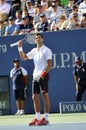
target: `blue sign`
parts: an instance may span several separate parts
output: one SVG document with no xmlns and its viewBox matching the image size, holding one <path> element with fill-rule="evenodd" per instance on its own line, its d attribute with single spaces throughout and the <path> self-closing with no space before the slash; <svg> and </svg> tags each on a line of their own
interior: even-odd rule
<svg viewBox="0 0 86 130">
<path fill-rule="evenodd" d="M 79 102 L 60 102 L 59 105 L 59 109 L 61 114 L 64 113 L 81 113 L 79 112 L 83 113 L 81 112 L 86 112 L 86 102 L 82 101 L 77 101 Z"/>
<path fill-rule="evenodd" d="M 74 60 L 76 56 L 80 56 L 84 62 L 85 60 L 86 62 L 86 45 L 85 41 L 86 37 L 86 29 L 80 29 L 75 30 L 70 30 L 51 32 L 47 32 L 43 33 L 44 37 L 44 44 L 50 48 L 52 48 L 51 49 L 53 53 L 53 63 L 52 70 L 50 71 L 49 90 L 49 94 L 51 105 L 50 110 L 51 114 L 53 112 L 59 112 L 59 102 L 71 102 L 76 100 L 75 93 L 76 95 L 75 88 L 75 84 L 73 74 L 74 64 Z M 32 98 L 32 75 L 34 66 L 32 60 L 24 61 L 21 60 L 17 47 L 10 47 L 10 44 L 17 42 L 19 40 L 24 38 L 26 36 L 24 35 L 16 35 L 14 36 L 6 36 L 0 37 L 0 76 L 5 75 L 9 77 L 10 71 L 13 67 L 13 60 L 14 58 L 18 58 L 20 61 L 22 66 L 28 71 L 29 79 L 28 89 L 27 93 L 27 97 L 25 103 L 25 112 L 28 113 L 34 113 L 33 103 Z M 16 111 L 16 105 L 15 100 L 13 94 L 12 85 L 12 81 L 10 80 L 9 88 L 10 88 L 11 113 L 14 114 Z M 26 53 L 30 51 L 35 46 L 34 44 L 30 44 L 24 43 L 23 45 L 23 49 L 25 52 Z M 85 92 L 81 100 L 85 101 L 86 99 L 86 94 Z M 42 113 L 43 111 L 43 104 L 41 100 L 42 107 L 41 108 Z"/>
</svg>

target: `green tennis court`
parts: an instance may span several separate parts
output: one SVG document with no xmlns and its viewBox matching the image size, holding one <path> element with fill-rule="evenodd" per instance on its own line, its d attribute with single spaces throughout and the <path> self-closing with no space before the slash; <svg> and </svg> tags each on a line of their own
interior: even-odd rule
<svg viewBox="0 0 86 130">
<path fill-rule="evenodd" d="M 67 114 L 62 114 L 54 113 L 56 114 L 51 114 L 49 115 L 49 119 L 50 123 L 73 123 L 86 122 L 86 113 L 81 113 Z M 0 125 L 22 125 L 20 124 L 25 125 L 29 123 L 27 122 L 29 122 L 36 116 L 33 114 L 27 114 L 25 115 L 16 115 L 18 116 L 14 115 L 4 116 L 0 116 Z M 43 116 L 42 114 L 41 116 Z"/>
</svg>

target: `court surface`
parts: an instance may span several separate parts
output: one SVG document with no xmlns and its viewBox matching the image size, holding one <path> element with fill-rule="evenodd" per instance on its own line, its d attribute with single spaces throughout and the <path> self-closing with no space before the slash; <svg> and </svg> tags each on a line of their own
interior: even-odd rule
<svg viewBox="0 0 86 130">
<path fill-rule="evenodd" d="M 16 115 L 4 116 L 0 116 L 0 130 L 86 130 L 86 113 L 82 113 L 70 114 L 60 114 L 56 113 L 58 114 L 50 114 L 49 118 L 50 124 L 46 126 L 28 126 L 28 122 L 30 122 L 34 117 L 34 115 L 30 115 L 28 114 L 29 115 L 14 116 Z"/>
<path fill-rule="evenodd" d="M 86 130 L 86 123 L 68 123 L 70 124 L 65 123 L 63 124 L 52 124 L 45 126 L 35 126 L 21 125 L 15 125 L 9 126 L 11 125 L 5 126 L 0 126 L 0 130 Z"/>
</svg>

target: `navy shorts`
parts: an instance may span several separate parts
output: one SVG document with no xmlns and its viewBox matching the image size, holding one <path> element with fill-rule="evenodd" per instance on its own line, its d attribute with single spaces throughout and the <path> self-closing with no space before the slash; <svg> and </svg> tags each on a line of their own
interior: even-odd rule
<svg viewBox="0 0 86 130">
<path fill-rule="evenodd" d="M 32 84 L 32 94 L 38 94 L 43 93 L 41 94 L 48 93 L 48 84 L 49 78 L 49 74 L 47 74 L 44 79 L 40 78 L 38 79 L 40 80 L 33 79 Z"/>
<path fill-rule="evenodd" d="M 25 99 L 24 90 L 25 89 L 17 89 L 15 90 L 14 91 L 14 95 L 16 100 L 20 99 L 23 100 Z"/>
</svg>

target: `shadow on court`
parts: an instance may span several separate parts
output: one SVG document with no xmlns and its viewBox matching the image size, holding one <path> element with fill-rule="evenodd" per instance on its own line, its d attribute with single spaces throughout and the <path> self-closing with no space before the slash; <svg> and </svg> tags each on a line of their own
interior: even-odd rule
<svg viewBox="0 0 86 130">
<path fill-rule="evenodd" d="M 0 126 L 0 130 L 86 130 L 86 123 L 61 123 L 63 124 L 59 123 L 61 124 L 52 124 L 45 126 L 35 126 L 21 125 L 14 125 L 4 126 Z"/>
</svg>

